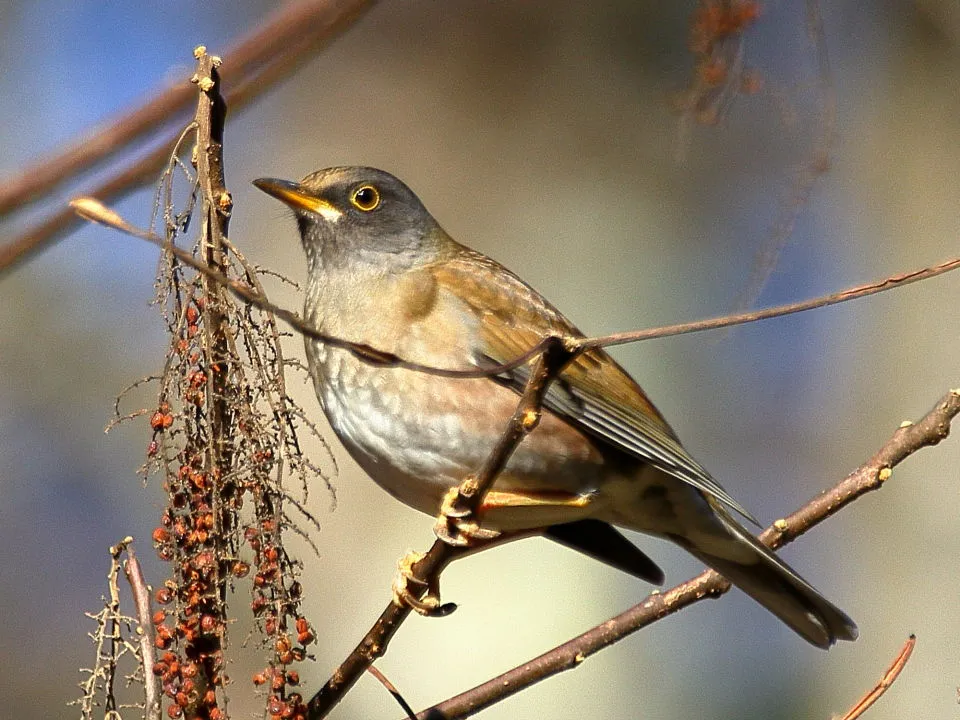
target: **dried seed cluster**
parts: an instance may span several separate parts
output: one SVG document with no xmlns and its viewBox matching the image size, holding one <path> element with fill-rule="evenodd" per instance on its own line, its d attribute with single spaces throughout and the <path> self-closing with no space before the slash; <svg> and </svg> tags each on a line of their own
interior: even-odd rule
<svg viewBox="0 0 960 720">
<path fill-rule="evenodd" d="M 298 691 L 299 675 L 291 666 L 305 659 L 315 633 L 299 609 L 303 589 L 297 579 L 299 568 L 283 548 L 283 530 L 294 525 L 286 510 L 292 506 L 311 522 L 316 522 L 283 488 L 284 473 L 292 473 L 305 489 L 307 480 L 326 474 L 301 455 L 295 429 L 305 424 L 300 410 L 285 396 L 279 335 L 268 319 L 251 310 L 235 308 L 226 296 L 207 298 L 201 279 L 184 277 L 184 269 L 171 261 L 163 303 L 172 339 L 156 411 L 149 417 L 153 436 L 147 449 L 148 464 L 162 473 L 167 503 L 152 537 L 159 557 L 171 563 L 172 576 L 154 595 L 160 609 L 153 617 L 160 660 L 155 671 L 169 700 L 166 711 L 170 717 L 223 718 L 218 692 L 227 684 L 224 653 L 228 627 L 227 596 L 236 581 L 252 575 L 251 606 L 269 653 L 266 667 L 253 681 L 267 692 L 267 711 L 272 720 L 306 718 L 306 706 Z M 219 327 L 219 336 L 208 330 Z"/>
</svg>

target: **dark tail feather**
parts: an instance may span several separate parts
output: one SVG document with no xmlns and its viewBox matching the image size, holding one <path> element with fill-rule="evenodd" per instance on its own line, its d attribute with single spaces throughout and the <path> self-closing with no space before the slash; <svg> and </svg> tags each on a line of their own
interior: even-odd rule
<svg viewBox="0 0 960 720">
<path fill-rule="evenodd" d="M 706 548 L 695 547 L 688 538 L 677 539 L 682 546 L 756 600 L 800 635 L 814 645 L 826 649 L 837 640 L 855 640 L 859 634 L 856 625 L 844 612 L 832 604 L 777 556 L 725 513 L 717 513 L 729 538 L 711 538 Z"/>
<path fill-rule="evenodd" d="M 545 536 L 559 543 L 576 550 L 616 568 L 657 585 L 663 584 L 664 573 L 652 560 L 608 523 L 592 519 L 573 522 L 549 527 L 545 532 Z"/>
</svg>

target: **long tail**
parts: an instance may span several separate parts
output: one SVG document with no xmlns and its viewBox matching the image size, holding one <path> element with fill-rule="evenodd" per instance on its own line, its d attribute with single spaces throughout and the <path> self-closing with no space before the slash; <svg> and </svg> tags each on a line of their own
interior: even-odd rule
<svg viewBox="0 0 960 720">
<path fill-rule="evenodd" d="M 738 523 L 724 509 L 714 506 L 717 522 L 711 524 L 711 532 L 705 536 L 700 533 L 673 539 L 699 559 L 714 569 L 761 604 L 809 642 L 821 648 L 828 648 L 837 640 L 856 640 L 859 631 L 851 618 L 825 598 L 783 561 Z"/>
</svg>

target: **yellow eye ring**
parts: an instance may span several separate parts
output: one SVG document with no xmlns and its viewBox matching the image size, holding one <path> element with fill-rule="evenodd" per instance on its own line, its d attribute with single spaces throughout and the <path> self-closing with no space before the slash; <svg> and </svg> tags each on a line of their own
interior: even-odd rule
<svg viewBox="0 0 960 720">
<path fill-rule="evenodd" d="M 350 198 L 351 204 L 358 209 L 364 212 L 368 212 L 372 211 L 378 207 L 381 199 L 379 191 L 373 185 L 364 185 L 355 189 Z"/>
</svg>

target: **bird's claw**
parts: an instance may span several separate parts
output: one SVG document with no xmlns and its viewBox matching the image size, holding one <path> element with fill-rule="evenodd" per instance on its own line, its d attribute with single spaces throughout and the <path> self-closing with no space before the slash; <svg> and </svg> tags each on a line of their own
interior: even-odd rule
<svg viewBox="0 0 960 720">
<path fill-rule="evenodd" d="M 424 557 L 422 553 L 410 552 L 398 561 L 398 572 L 392 585 L 393 603 L 401 607 L 407 606 L 421 615 L 431 617 L 442 617 L 450 614 L 458 607 L 453 603 L 440 604 L 439 589 L 435 584 L 426 583 L 416 575 L 413 566 Z M 426 587 L 426 592 L 421 594 L 411 590 L 410 585 Z"/>
<path fill-rule="evenodd" d="M 449 545 L 456 547 L 467 547 L 476 545 L 483 542 L 495 539 L 501 535 L 499 531 L 483 528 L 475 521 L 465 521 L 441 515 L 434 527 L 434 532 L 437 538 Z"/>
<path fill-rule="evenodd" d="M 482 527 L 474 518 L 474 512 L 464 500 L 458 488 L 454 487 L 445 494 L 441 504 L 439 515 L 434 527 L 434 532 L 437 538 L 449 545 L 456 547 L 469 547 L 500 537 L 500 531 Z"/>
</svg>

